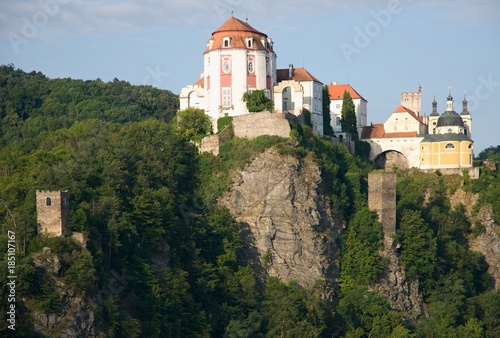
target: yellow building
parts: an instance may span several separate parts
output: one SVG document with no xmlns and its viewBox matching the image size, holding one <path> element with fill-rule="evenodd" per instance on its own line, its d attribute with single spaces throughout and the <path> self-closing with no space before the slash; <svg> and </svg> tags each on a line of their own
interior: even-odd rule
<svg viewBox="0 0 500 338">
<path fill-rule="evenodd" d="M 463 105 L 463 111 L 460 115 L 453 110 L 453 99 L 450 93 L 447 99 L 447 105 L 446 110 L 440 117 L 436 108 L 437 104 L 435 99 L 433 103 L 433 111 L 429 117 L 429 130 L 433 133 L 425 134 L 420 144 L 420 169 L 440 169 L 447 168 L 451 169 L 460 168 L 472 168 L 473 164 L 473 142 L 470 138 L 470 115 L 467 110 L 467 102 L 464 98 Z M 469 123 L 464 124 L 464 120 Z"/>
</svg>

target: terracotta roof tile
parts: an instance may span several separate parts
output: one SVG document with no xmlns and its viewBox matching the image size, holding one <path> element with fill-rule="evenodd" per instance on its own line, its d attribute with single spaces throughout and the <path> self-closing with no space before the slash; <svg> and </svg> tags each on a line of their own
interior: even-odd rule
<svg viewBox="0 0 500 338">
<path fill-rule="evenodd" d="M 365 139 L 388 138 L 413 138 L 417 136 L 417 131 L 409 132 L 401 132 L 385 133 L 385 129 L 383 124 L 373 124 L 373 123 L 369 126 L 364 126 L 362 132 L 361 139 Z"/>
<path fill-rule="evenodd" d="M 258 34 L 267 37 L 267 35 L 257 30 L 250 25 L 246 22 L 244 22 L 234 17 L 231 17 L 222 25 L 215 31 L 211 34 L 213 35 L 217 33 L 224 32 L 233 32 L 237 31 L 250 32 Z"/>
<path fill-rule="evenodd" d="M 294 68 L 294 71 L 292 79 L 299 82 L 304 81 L 314 81 L 319 83 L 323 83 L 311 74 L 304 68 Z M 289 75 L 289 70 L 288 68 L 286 69 L 277 69 L 277 80 L 278 82 L 286 80 L 290 80 Z"/>
<path fill-rule="evenodd" d="M 399 106 L 398 106 L 394 112 L 395 113 L 401 113 L 406 112 L 408 113 L 415 119 L 419 122 L 425 124 L 423 116 L 417 116 L 417 114 L 410 109 L 401 105 Z"/>
<path fill-rule="evenodd" d="M 213 32 L 206 49 L 205 52 L 212 50 L 227 48 L 241 48 L 255 50 L 267 50 L 272 51 L 272 45 L 270 44 L 262 43 L 267 39 L 267 35 L 255 29 L 247 23 L 233 17 L 231 17 L 221 26 L 217 30 Z M 223 47 L 223 41 L 225 37 L 230 37 L 230 47 Z M 246 38 L 253 38 L 253 47 L 248 47 Z"/>
<path fill-rule="evenodd" d="M 343 97 L 344 92 L 346 91 L 350 93 L 352 99 L 361 99 L 365 101 L 366 101 L 357 91 L 348 84 L 333 84 L 335 85 L 330 85 L 328 86 L 330 97 L 333 100 L 341 100 Z"/>
<path fill-rule="evenodd" d="M 204 87 L 204 78 L 202 77 L 194 84 L 195 86 L 198 85 L 202 87 Z"/>
</svg>

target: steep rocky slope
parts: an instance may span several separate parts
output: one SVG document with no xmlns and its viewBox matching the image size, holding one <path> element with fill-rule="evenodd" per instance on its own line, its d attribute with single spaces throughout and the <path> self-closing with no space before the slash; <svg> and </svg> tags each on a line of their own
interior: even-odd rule
<svg viewBox="0 0 500 338">
<path fill-rule="evenodd" d="M 495 289 L 500 289 L 500 225 L 494 222 L 493 217 L 493 211 L 491 205 L 482 206 L 477 214 L 473 214 L 473 208 L 477 203 L 479 196 L 471 192 L 467 192 L 461 189 L 458 189 L 449 197 L 452 208 L 460 203 L 464 206 L 472 226 L 479 226 L 484 229 L 479 236 L 470 236 L 469 243 L 471 250 L 479 252 L 484 255 L 485 259 L 489 266 L 488 271 L 492 277 Z"/>
<path fill-rule="evenodd" d="M 33 261 L 35 268 L 39 269 L 44 277 L 43 284 L 49 285 L 56 293 L 58 300 L 58 307 L 57 311 L 51 312 L 43 312 L 32 306 L 29 307 L 32 312 L 33 324 L 37 332 L 47 335 L 52 336 L 56 335 L 60 337 L 94 337 L 98 335 L 99 331 L 96 316 L 102 309 L 98 304 L 95 298 L 79 295 L 72 290 L 58 277 L 61 267 L 60 261 L 57 255 L 52 252 L 50 248 L 44 247 L 43 251 L 33 257 Z M 28 303 L 32 301 L 25 299 Z"/>
<path fill-rule="evenodd" d="M 335 240 L 341 227 L 341 222 L 332 218 L 329 203 L 326 196 L 322 193 L 324 189 L 318 166 L 309 158 L 300 160 L 290 156 L 281 156 L 272 148 L 259 155 L 242 170 L 235 173 L 233 177 L 233 184 L 229 191 L 220 199 L 220 203 L 227 207 L 235 218 L 243 227 L 250 254 L 261 261 L 269 276 L 275 276 L 284 281 L 293 279 L 305 286 L 312 286 L 316 280 L 327 278 L 333 281 L 338 271 L 334 263 L 337 257 L 337 249 Z"/>
</svg>

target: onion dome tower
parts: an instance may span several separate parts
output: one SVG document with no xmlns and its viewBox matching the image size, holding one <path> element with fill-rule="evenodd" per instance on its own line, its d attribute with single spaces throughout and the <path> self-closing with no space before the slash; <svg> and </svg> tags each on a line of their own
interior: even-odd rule
<svg viewBox="0 0 500 338">
<path fill-rule="evenodd" d="M 450 93 L 448 96 L 446 106 L 446 110 L 438 119 L 436 127 L 437 133 L 440 134 L 453 133 L 458 134 L 463 133 L 464 129 L 464 124 L 462 119 L 458 113 L 453 110 L 453 98 Z"/>
<path fill-rule="evenodd" d="M 431 114 L 429 116 L 429 133 L 432 134 L 436 134 L 436 130 L 437 124 L 439 118 L 439 114 L 437 111 L 437 103 L 434 94 L 434 99 L 432 103 L 432 107 L 433 107 Z"/>
<path fill-rule="evenodd" d="M 472 138 L 471 130 L 472 120 L 471 116 L 467 108 L 468 103 L 466 99 L 466 93 L 464 93 L 464 100 L 462 101 L 463 107 L 463 109 L 460 115 L 463 121 L 464 125 L 464 134 L 470 138 Z"/>
</svg>

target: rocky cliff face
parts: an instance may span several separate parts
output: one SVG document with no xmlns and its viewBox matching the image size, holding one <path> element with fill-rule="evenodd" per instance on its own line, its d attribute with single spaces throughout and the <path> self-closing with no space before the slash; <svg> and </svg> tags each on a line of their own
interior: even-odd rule
<svg viewBox="0 0 500 338">
<path fill-rule="evenodd" d="M 489 266 L 488 272 L 492 275 L 495 290 L 496 289 L 500 289 L 500 225 L 494 222 L 492 209 L 490 205 L 483 206 L 475 216 L 472 211 L 478 200 L 478 195 L 470 192 L 466 192 L 460 189 L 458 189 L 450 198 L 451 206 L 454 207 L 460 203 L 464 206 L 472 226 L 480 226 L 484 228 L 484 230 L 479 236 L 470 238 L 469 243 L 471 250 L 477 251 L 483 254 Z"/>
<path fill-rule="evenodd" d="M 410 319 L 415 319 L 422 315 L 425 315 L 426 311 L 424 306 L 423 297 L 419 290 L 419 281 L 415 279 L 408 281 L 403 267 L 397 254 L 395 246 L 391 245 L 384 248 L 383 255 L 389 260 L 382 276 L 371 289 L 385 296 L 389 302 L 392 308 L 403 312 L 407 313 Z"/>
<path fill-rule="evenodd" d="M 81 296 L 72 291 L 57 277 L 60 271 L 61 267 L 59 259 L 57 255 L 51 252 L 51 248 L 44 248 L 43 251 L 34 257 L 33 261 L 36 268 L 44 270 L 44 275 L 46 278 L 43 283 L 48 283 L 55 291 L 60 301 L 60 305 L 58 310 L 52 313 L 48 313 L 42 312 L 33 307 L 30 307 L 34 326 L 36 331 L 42 334 L 51 336 L 55 334 L 59 337 L 96 337 L 99 332 L 95 315 L 100 309 L 94 300 L 88 297 Z"/>
<path fill-rule="evenodd" d="M 242 225 L 250 255 L 265 267 L 269 276 L 273 276 L 285 281 L 292 279 L 309 288 L 319 279 L 334 280 L 337 273 L 335 263 L 337 255 L 336 239 L 341 225 L 339 221 L 332 219 L 329 202 L 324 194 L 319 167 L 309 158 L 299 160 L 290 156 L 280 156 L 275 149 L 270 149 L 259 155 L 242 170 L 233 175 L 234 184 L 219 202 L 228 208 L 236 220 Z"/>
<path fill-rule="evenodd" d="M 478 215 L 478 220 L 484 228 L 484 232 L 475 238 L 471 239 L 469 243 L 472 250 L 481 252 L 484 255 L 485 259 L 489 266 L 488 272 L 492 275 L 495 290 L 496 289 L 500 289 L 500 226 L 493 221 L 492 216 L 492 210 L 490 205 L 482 207 Z"/>
</svg>

